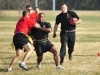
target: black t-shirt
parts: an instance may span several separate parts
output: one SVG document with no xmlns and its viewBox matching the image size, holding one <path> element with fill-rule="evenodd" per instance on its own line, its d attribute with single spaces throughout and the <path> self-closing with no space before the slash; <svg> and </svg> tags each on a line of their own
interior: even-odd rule
<svg viewBox="0 0 100 75">
<path fill-rule="evenodd" d="M 34 39 L 38 39 L 36 40 L 48 38 L 48 32 L 46 32 L 37 28 L 32 28 L 31 30 L 31 34 L 33 38 Z M 46 28 L 51 28 L 51 24 L 47 22 L 37 22 L 39 23 L 41 27 Z"/>
<path fill-rule="evenodd" d="M 55 24 L 59 25 L 57 24 L 61 23 L 61 30 L 75 30 L 76 29 L 76 25 L 71 25 L 69 21 L 71 18 L 75 18 L 79 19 L 78 15 L 74 12 L 73 11 L 69 11 L 66 13 L 61 13 L 58 15 L 57 15 Z"/>
</svg>

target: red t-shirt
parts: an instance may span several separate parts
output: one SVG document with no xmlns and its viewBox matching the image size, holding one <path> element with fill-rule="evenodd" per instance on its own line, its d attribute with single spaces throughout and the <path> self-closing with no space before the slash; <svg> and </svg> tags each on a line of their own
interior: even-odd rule
<svg viewBox="0 0 100 75">
<path fill-rule="evenodd" d="M 36 13 L 31 13 L 30 16 L 31 19 L 37 22 L 38 18 L 38 14 Z"/>
<path fill-rule="evenodd" d="M 25 34 L 29 34 L 27 33 L 29 32 L 31 28 L 33 28 L 36 23 L 35 21 L 29 18 L 24 16 L 25 17 L 19 18 L 21 19 L 17 22 L 16 26 L 15 33 L 21 32 Z"/>
</svg>

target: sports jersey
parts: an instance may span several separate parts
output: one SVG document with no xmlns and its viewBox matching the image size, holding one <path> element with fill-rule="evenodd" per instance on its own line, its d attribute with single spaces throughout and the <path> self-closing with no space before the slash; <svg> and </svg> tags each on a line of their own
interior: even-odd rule
<svg viewBox="0 0 100 75">
<path fill-rule="evenodd" d="M 38 18 L 38 14 L 36 13 L 31 13 L 30 16 L 31 19 L 37 22 Z"/>
<path fill-rule="evenodd" d="M 33 26 L 37 23 L 31 19 L 27 17 L 21 17 L 23 18 L 19 18 L 21 19 L 17 22 L 15 32 L 14 31 L 15 34 L 19 32 L 21 32 L 25 34 L 29 34 L 28 33 L 32 27 L 35 27 Z"/>
<path fill-rule="evenodd" d="M 59 25 L 57 24 L 61 23 L 61 30 L 75 30 L 76 29 L 76 25 L 71 25 L 69 21 L 71 18 L 75 18 L 79 19 L 78 15 L 74 12 L 73 11 L 69 11 L 66 13 L 61 13 L 57 15 L 55 24 Z"/>
<path fill-rule="evenodd" d="M 32 28 L 31 33 L 34 39 L 38 39 L 36 40 L 48 38 L 48 32 L 46 32 L 40 29 L 34 28 Z M 39 23 L 41 27 L 46 28 L 51 28 L 51 24 L 47 22 L 37 22 Z"/>
</svg>

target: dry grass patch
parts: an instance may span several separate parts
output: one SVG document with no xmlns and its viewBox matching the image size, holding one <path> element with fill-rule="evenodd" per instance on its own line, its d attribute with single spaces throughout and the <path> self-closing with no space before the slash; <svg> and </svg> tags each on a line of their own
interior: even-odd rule
<svg viewBox="0 0 100 75">
<path fill-rule="evenodd" d="M 12 59 L 15 55 L 15 51 L 11 49 L 10 43 L 12 42 L 12 38 L 14 29 L 15 29 L 15 25 L 17 21 L 0 21 L 0 31 L 1 29 L 0 36 L 1 36 L 0 39 L 0 75 L 100 75 L 100 70 L 99 72 L 100 66 L 100 57 L 97 55 L 99 51 L 100 45 L 100 41 L 99 39 L 100 35 L 97 34 L 100 34 L 99 30 L 100 26 L 100 22 L 98 21 L 94 22 L 94 20 L 90 19 L 92 17 L 86 17 L 83 19 L 83 23 L 79 25 L 77 25 L 76 34 L 76 40 L 75 49 L 73 53 L 73 60 L 71 61 L 69 61 L 68 56 L 68 52 L 66 51 L 67 54 L 66 54 L 63 66 L 65 67 L 65 70 L 56 70 L 55 68 L 55 64 L 53 59 L 53 55 L 52 54 L 48 52 L 44 54 L 44 58 L 42 63 L 42 67 L 41 69 L 37 69 L 36 66 L 36 54 L 34 51 L 30 58 L 27 62 L 27 66 L 29 69 L 29 71 L 27 72 L 20 68 L 18 65 L 21 61 L 23 56 L 25 54 L 23 51 L 23 54 L 19 61 L 14 65 L 13 70 L 12 72 L 5 72 L 9 65 Z M 54 39 L 52 38 L 52 34 L 53 32 L 49 33 L 51 34 L 49 35 L 52 40 L 53 43 L 57 49 L 59 56 L 60 47 L 61 45 L 59 36 L 60 30 L 60 25 L 57 33 L 57 37 Z M 88 12 L 82 11 L 75 11 L 81 16 L 88 16 L 86 15 L 93 16 L 91 15 L 96 14 L 95 16 L 95 18 L 98 16 L 100 16 L 99 14 L 97 14 L 99 11 L 86 11 Z M 59 11 L 56 12 L 42 11 L 49 16 L 52 14 L 54 19 L 55 15 L 59 13 Z M 47 20 L 51 23 L 53 29 L 53 27 L 55 22 L 51 20 L 53 18 Z M 67 47 L 66 48 L 68 51 Z"/>
</svg>

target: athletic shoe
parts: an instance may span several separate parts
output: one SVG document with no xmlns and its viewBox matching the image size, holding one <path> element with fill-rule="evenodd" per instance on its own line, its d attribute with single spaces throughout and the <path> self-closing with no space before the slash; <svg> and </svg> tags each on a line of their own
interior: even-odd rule
<svg viewBox="0 0 100 75">
<path fill-rule="evenodd" d="M 41 63 L 39 64 L 37 64 L 36 68 L 41 68 Z"/>
<path fill-rule="evenodd" d="M 69 54 L 69 59 L 71 62 L 72 58 L 72 54 Z"/>
<path fill-rule="evenodd" d="M 7 72 L 11 72 L 12 70 L 12 68 L 9 68 L 5 71 Z"/>
<path fill-rule="evenodd" d="M 19 64 L 19 67 L 23 68 L 24 70 L 28 71 L 28 69 L 25 64 Z"/>
<path fill-rule="evenodd" d="M 60 57 L 60 65 L 62 65 L 64 61 L 64 57 Z"/>
<path fill-rule="evenodd" d="M 63 67 L 59 65 L 55 67 L 57 68 L 55 69 L 60 69 L 64 70 L 64 67 Z"/>
</svg>

